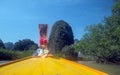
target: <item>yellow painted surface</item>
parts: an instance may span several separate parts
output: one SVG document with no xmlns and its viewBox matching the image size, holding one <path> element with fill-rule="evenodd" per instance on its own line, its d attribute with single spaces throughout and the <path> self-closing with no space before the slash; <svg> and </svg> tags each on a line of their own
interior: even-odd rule
<svg viewBox="0 0 120 75">
<path fill-rule="evenodd" d="M 43 59 L 39 57 L 30 57 L 22 59 L 15 61 L 2 65 L 0 65 L 0 75 L 109 75 L 107 74 L 102 72 L 91 68 L 77 63 L 61 58 L 52 56 L 48 56 L 50 57 L 47 57 Z"/>
</svg>

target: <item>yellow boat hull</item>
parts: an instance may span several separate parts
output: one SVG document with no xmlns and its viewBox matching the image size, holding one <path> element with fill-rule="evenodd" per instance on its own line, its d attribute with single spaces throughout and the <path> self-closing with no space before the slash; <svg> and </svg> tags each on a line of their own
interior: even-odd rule
<svg viewBox="0 0 120 75">
<path fill-rule="evenodd" d="M 39 57 L 29 57 L 21 59 L 14 61 L 4 64 L 0 65 L 0 75 L 109 75 L 107 74 L 102 72 L 86 66 L 70 61 L 62 58 L 51 56 L 49 56 L 43 59 Z"/>
</svg>

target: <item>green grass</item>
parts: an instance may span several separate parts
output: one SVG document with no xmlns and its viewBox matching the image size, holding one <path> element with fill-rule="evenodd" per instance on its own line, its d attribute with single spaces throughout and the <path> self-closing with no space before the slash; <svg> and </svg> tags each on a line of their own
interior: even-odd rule
<svg viewBox="0 0 120 75">
<path fill-rule="evenodd" d="M 98 70 L 106 73 L 110 75 L 120 75 L 120 65 L 110 64 L 102 64 L 98 63 L 91 61 L 93 62 L 89 61 L 90 62 L 86 61 L 81 61 L 83 62 L 79 62 L 82 64 L 90 67 Z"/>
</svg>

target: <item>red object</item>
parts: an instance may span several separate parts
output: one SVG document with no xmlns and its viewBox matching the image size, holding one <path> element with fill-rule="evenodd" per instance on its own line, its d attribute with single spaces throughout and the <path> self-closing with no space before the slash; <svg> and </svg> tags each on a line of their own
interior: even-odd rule
<svg viewBox="0 0 120 75">
<path fill-rule="evenodd" d="M 46 39 L 47 38 L 41 37 L 40 38 L 40 45 L 47 45 L 48 43 Z"/>
</svg>

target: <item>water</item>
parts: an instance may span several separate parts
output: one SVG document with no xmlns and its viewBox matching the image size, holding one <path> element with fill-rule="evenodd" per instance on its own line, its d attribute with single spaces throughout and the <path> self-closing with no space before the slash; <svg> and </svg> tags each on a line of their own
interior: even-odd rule
<svg viewBox="0 0 120 75">
<path fill-rule="evenodd" d="M 6 63 L 11 61 L 0 61 L 0 64 Z"/>
</svg>

